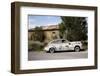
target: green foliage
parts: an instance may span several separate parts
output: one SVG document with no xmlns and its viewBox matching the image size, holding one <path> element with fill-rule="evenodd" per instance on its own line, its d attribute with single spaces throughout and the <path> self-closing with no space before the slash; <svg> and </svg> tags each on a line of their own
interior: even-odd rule
<svg viewBox="0 0 100 76">
<path fill-rule="evenodd" d="M 87 50 L 88 48 L 88 44 L 87 40 L 85 41 L 80 41 L 82 42 L 82 46 L 84 50 Z"/>
<path fill-rule="evenodd" d="M 84 17 L 61 17 L 64 25 L 61 27 L 60 26 L 61 31 L 60 29 L 61 34 L 63 29 L 63 34 L 65 30 L 66 31 L 67 29 L 67 32 L 65 36 L 66 39 L 72 41 L 78 41 L 83 40 L 87 40 L 87 25 L 86 18 Z"/>
<path fill-rule="evenodd" d="M 33 30 L 35 30 L 32 36 L 33 36 L 34 40 L 34 41 L 38 41 L 43 42 L 45 38 L 44 31 L 43 32 L 42 27 L 35 27 L 35 29 Z"/>
<path fill-rule="evenodd" d="M 43 51 L 44 45 L 44 44 L 39 42 L 29 41 L 28 44 L 28 50 L 31 51 Z"/>
<path fill-rule="evenodd" d="M 60 34 L 60 38 L 63 38 L 66 28 L 64 24 L 62 23 L 60 24 L 59 25 L 59 29 L 60 33 L 58 34 Z"/>
</svg>

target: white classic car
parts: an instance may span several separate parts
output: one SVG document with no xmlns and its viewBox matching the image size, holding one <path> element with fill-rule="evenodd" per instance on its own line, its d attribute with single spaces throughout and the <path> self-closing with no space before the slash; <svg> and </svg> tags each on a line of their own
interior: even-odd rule
<svg viewBox="0 0 100 76">
<path fill-rule="evenodd" d="M 56 51 L 61 51 L 74 50 L 77 52 L 78 52 L 82 49 L 83 49 L 81 41 L 68 42 L 70 41 L 63 39 L 57 39 L 55 40 L 54 40 L 48 43 L 47 46 L 44 47 L 44 50 L 47 52 L 54 53 Z"/>
</svg>

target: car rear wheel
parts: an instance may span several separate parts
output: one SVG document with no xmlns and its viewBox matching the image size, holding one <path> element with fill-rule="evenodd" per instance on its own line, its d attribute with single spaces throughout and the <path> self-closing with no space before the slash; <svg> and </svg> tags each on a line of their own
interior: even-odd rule
<svg viewBox="0 0 100 76">
<path fill-rule="evenodd" d="M 49 51 L 50 53 L 54 53 L 55 51 L 55 49 L 54 48 L 50 48 Z"/>
<path fill-rule="evenodd" d="M 80 51 L 80 47 L 78 46 L 77 46 L 74 48 L 75 52 L 79 52 Z"/>
</svg>

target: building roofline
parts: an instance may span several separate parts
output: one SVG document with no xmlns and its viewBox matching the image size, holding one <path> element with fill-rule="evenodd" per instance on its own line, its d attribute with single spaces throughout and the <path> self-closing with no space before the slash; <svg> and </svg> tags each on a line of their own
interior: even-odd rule
<svg viewBox="0 0 100 76">
<path fill-rule="evenodd" d="M 58 29 L 48 29 L 38 30 L 34 30 L 30 29 L 29 31 L 28 29 L 28 32 L 39 31 L 49 31 L 60 30 Z"/>
</svg>

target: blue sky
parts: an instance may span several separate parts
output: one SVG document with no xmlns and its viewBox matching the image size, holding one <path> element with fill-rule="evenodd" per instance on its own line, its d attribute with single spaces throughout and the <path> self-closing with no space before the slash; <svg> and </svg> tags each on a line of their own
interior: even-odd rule
<svg viewBox="0 0 100 76">
<path fill-rule="evenodd" d="M 29 22 L 28 20 L 29 24 L 28 22 L 29 26 L 29 30 L 31 28 L 33 28 L 37 26 L 43 26 L 56 25 L 62 22 L 61 17 L 59 16 L 39 16 L 33 15 L 29 15 L 28 18 Z"/>
</svg>

